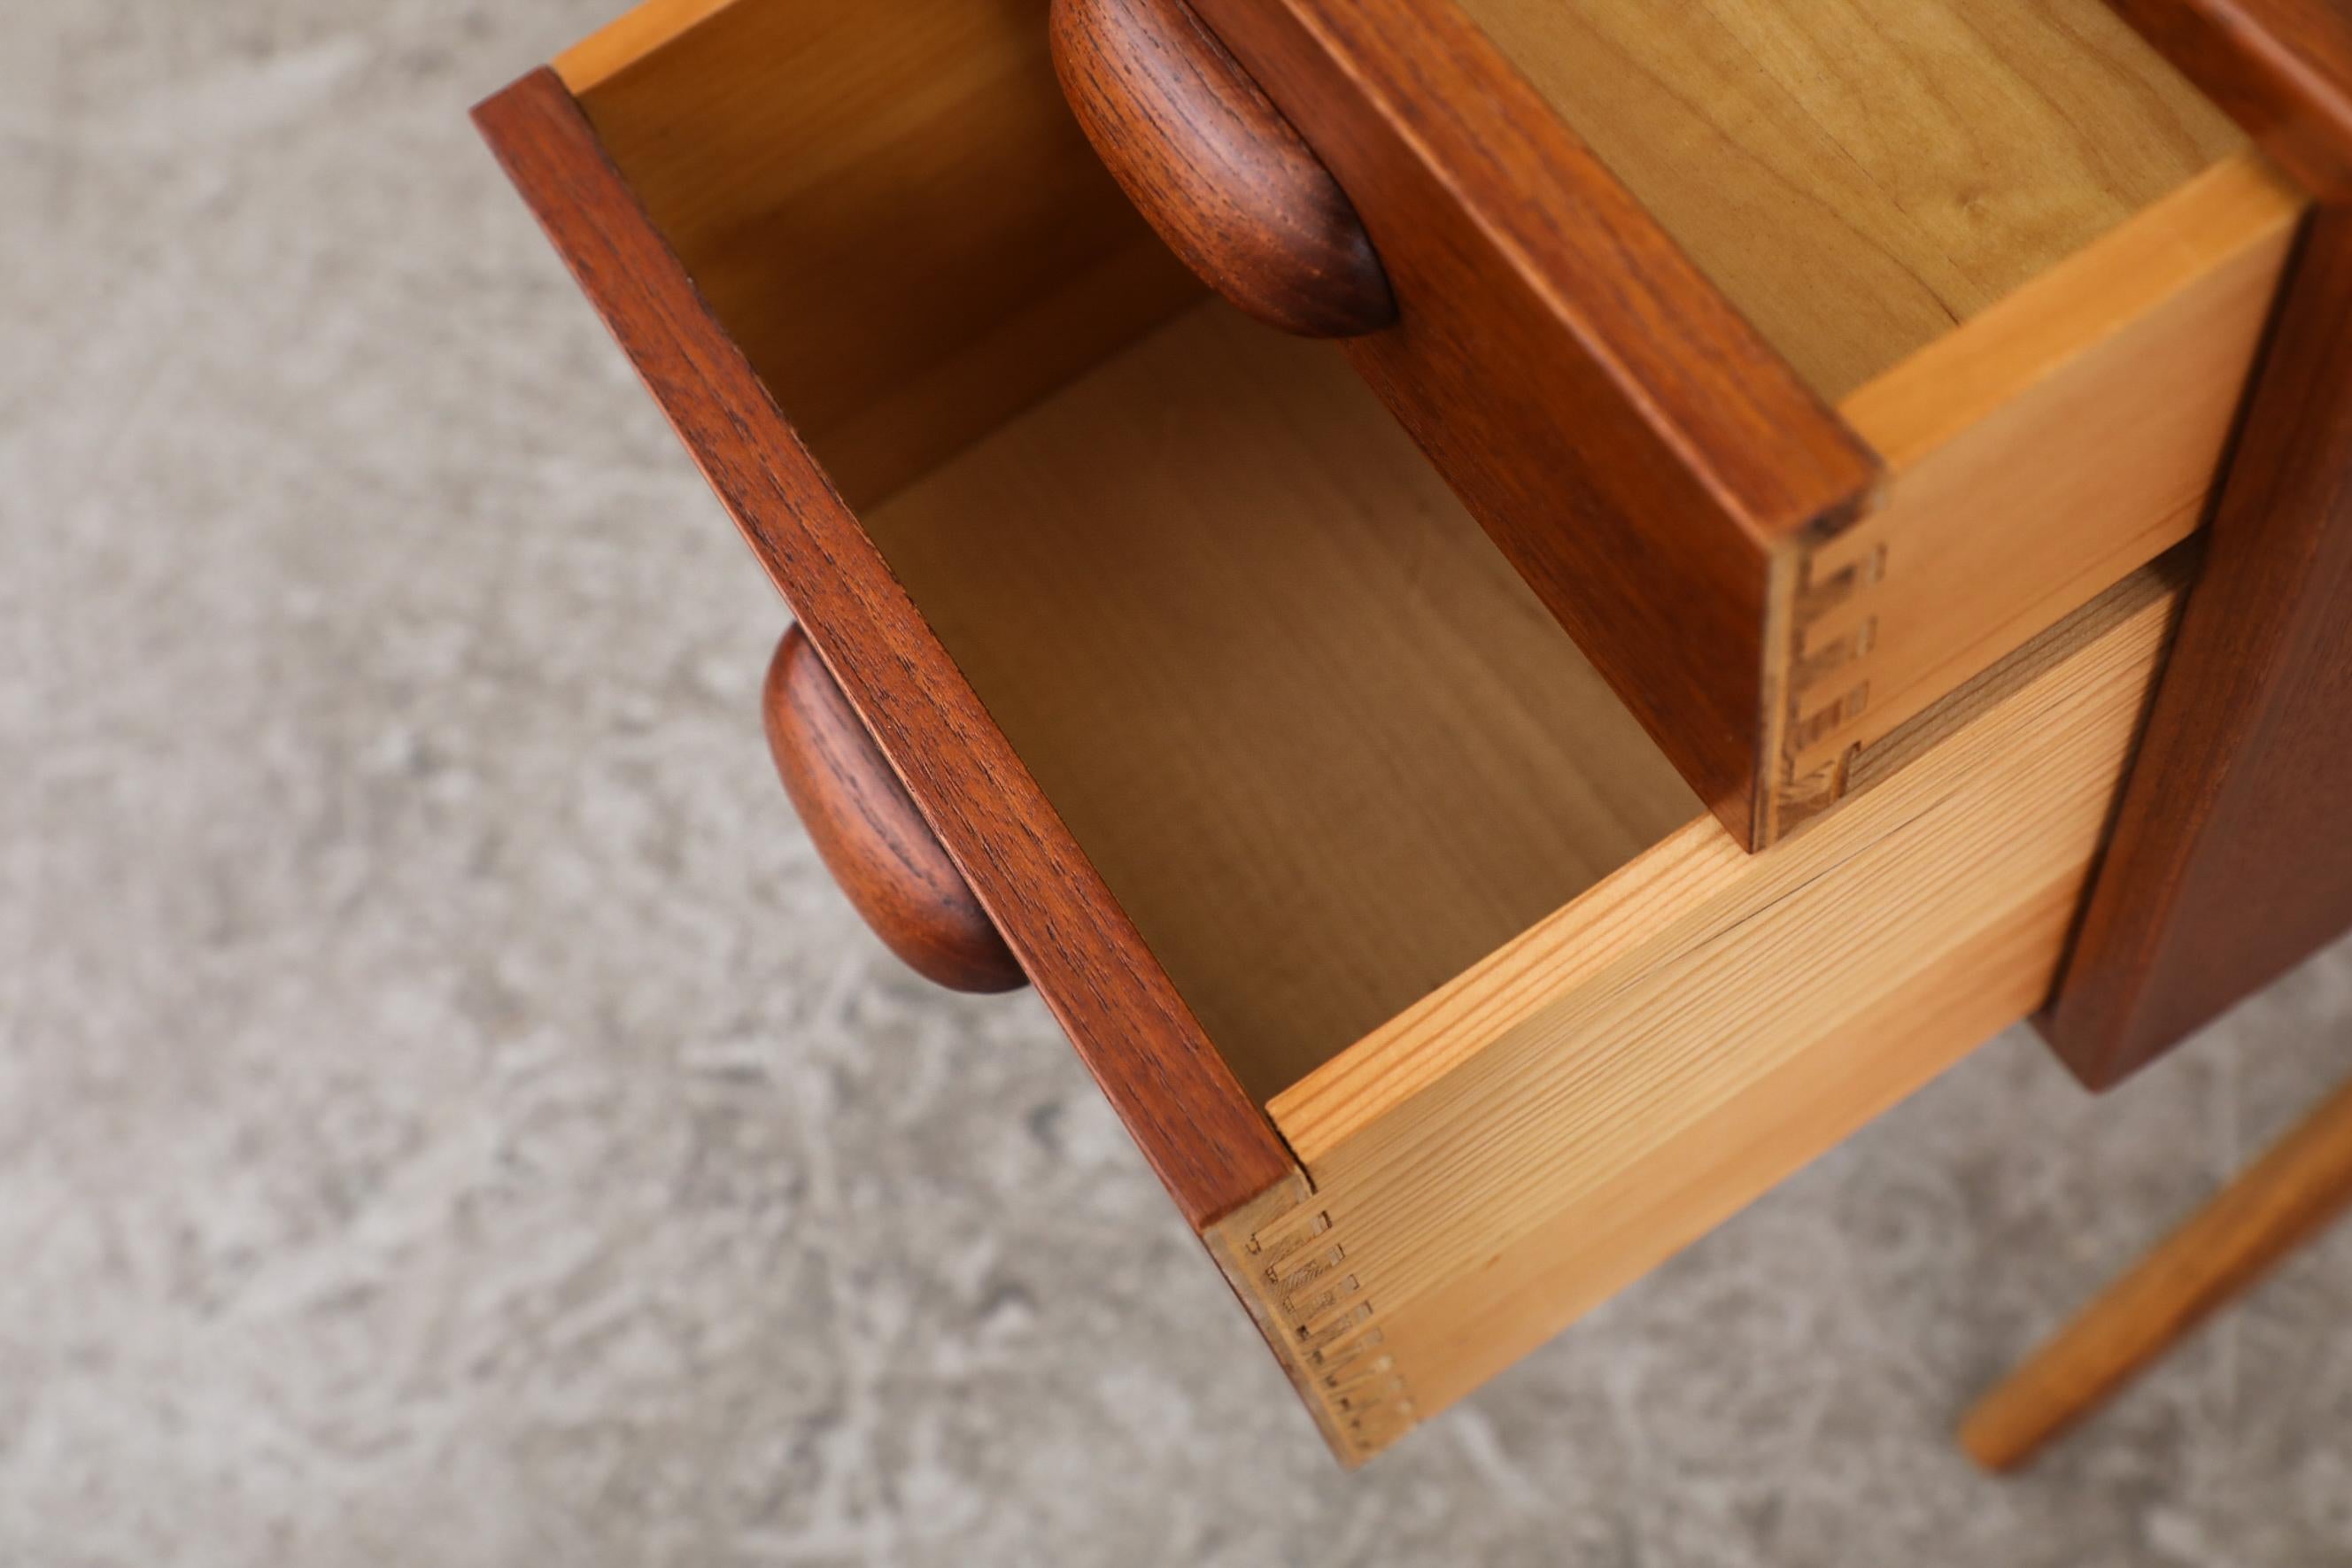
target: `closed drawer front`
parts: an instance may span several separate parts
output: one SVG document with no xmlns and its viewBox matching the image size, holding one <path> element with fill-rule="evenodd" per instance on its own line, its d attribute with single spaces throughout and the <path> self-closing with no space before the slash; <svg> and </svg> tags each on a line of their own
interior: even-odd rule
<svg viewBox="0 0 2352 1568">
<path fill-rule="evenodd" d="M 1392 389 L 1319 344 L 1274 334 L 1203 295 L 1135 214 L 1064 110 L 1045 48 L 1044 9 L 904 0 L 883 20 L 847 0 L 651 5 L 481 107 L 483 130 L 792 606 L 850 713 L 827 733 L 873 740 L 952 868 L 929 883 L 976 900 L 1265 1331 L 1339 1455 L 1359 1460 L 1444 1406 L 2040 1000 L 2048 988 L 2179 591 L 2178 558 L 2122 570 L 2015 627 L 2015 644 L 1843 758 L 1850 805 L 1790 841 L 1749 854 L 1394 414 Z M 2217 172 L 2258 237 L 2223 243 L 2192 224 L 2171 252 L 2189 298 L 2223 276 L 2252 298 L 2294 204 L 2244 163 Z M 929 866 L 929 844 L 900 815 L 887 840 Z M 2122 342 L 2185 298 L 2177 288 L 2112 334 Z M 1410 268 L 1399 271 L 1399 332 L 1413 319 Z"/>
<path fill-rule="evenodd" d="M 1895 0 L 1836 7 L 1761 0 L 1695 7 L 1628 0 L 1191 0 L 1346 192 L 1394 298 L 1394 324 L 1350 337 L 1345 350 L 1734 837 L 1758 848 L 1817 818 L 1853 791 L 1859 753 L 2198 527 L 2305 199 L 2101 0 Z M 1184 0 L 1059 0 L 1108 31 L 1139 30 Z M 1202 138 L 1221 116 L 1112 116 L 1122 141 Z M 1072 81 L 1079 99 L 1153 92 L 1145 72 L 1091 71 Z M 1144 192 L 1156 218 L 1202 205 Z"/>
</svg>

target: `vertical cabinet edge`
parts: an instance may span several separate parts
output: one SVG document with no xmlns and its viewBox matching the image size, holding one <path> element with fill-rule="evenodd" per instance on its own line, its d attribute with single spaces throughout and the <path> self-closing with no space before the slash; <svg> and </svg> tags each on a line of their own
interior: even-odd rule
<svg viewBox="0 0 2352 1568">
<path fill-rule="evenodd" d="M 2120 1082 L 2352 924 L 2352 843 L 2328 809 L 2352 758 L 2352 391 L 2340 368 L 2352 349 L 2352 16 L 2335 0 L 2109 0 L 2110 6 L 2208 94 L 2322 204 L 2305 221 L 2229 468 L 2217 490 L 2210 539 L 2058 988 L 2035 1024 L 2064 1063 L 2094 1091 Z"/>
<path fill-rule="evenodd" d="M 2113 1086 L 2352 925 L 2352 835 L 2344 828 L 2344 780 L 2352 771 L 2352 385 L 2342 371 L 2352 352 L 2352 207 L 2321 210 L 2304 236 L 2174 647 L 2060 987 L 2038 1025 L 2065 1063 L 2092 1089 Z"/>
</svg>

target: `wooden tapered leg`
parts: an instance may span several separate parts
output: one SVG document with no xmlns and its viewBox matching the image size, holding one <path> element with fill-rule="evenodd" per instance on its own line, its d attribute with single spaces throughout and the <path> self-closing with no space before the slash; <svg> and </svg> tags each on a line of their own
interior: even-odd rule
<svg viewBox="0 0 2352 1568">
<path fill-rule="evenodd" d="M 1987 1468 L 2007 1470 L 2026 1461 L 2043 1444 L 2099 1406 L 2205 1318 L 2319 1232 L 2352 1201 L 2352 1083 L 2347 1083 L 1974 1406 L 1959 1428 L 1962 1448 Z"/>
</svg>

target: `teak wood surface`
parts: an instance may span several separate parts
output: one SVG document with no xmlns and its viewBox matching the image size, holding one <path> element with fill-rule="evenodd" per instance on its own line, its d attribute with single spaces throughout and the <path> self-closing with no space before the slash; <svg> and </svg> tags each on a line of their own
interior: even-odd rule
<svg viewBox="0 0 2352 1568">
<path fill-rule="evenodd" d="M 921 976 L 950 989 L 988 994 L 1019 988 L 1026 979 L 992 923 L 799 626 L 780 638 L 763 690 L 763 721 L 779 777 L 822 860 L 870 930 L 898 956 Z"/>
<path fill-rule="evenodd" d="M 2352 770 L 2352 211 L 2332 208 L 2316 216 L 2300 254 L 2210 534 L 2207 553 L 2062 990 L 2041 1026 L 2065 1061 L 2092 1087 L 2111 1085 L 2352 925 L 2352 839 L 2343 815 Z"/>
<path fill-rule="evenodd" d="M 1289 1176 L 1293 1163 L 889 570 L 613 164 L 562 79 L 547 69 L 527 76 L 476 110 L 485 137 L 736 521 L 865 722 L 1187 1218 L 1200 1228 Z"/>
<path fill-rule="evenodd" d="M 1372 246 L 1346 195 L 1304 141 L 1182 0 L 1053 0 L 1050 26 L 1055 70 L 1075 116 L 1111 173 L 1177 256 L 1224 298 L 1255 318 L 1285 331 L 1313 337 L 1354 337 L 1394 323 L 1396 304 Z"/>
</svg>

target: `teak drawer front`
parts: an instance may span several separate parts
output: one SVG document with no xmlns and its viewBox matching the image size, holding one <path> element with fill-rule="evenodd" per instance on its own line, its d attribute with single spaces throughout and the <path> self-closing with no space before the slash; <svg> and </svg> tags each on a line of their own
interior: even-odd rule
<svg viewBox="0 0 2352 1568">
<path fill-rule="evenodd" d="M 1839 757 L 1850 806 L 1790 841 L 1747 853 L 1348 364 L 1204 303 L 1105 174 L 1061 108 L 1036 16 L 952 0 L 896 0 L 890 29 L 849 0 L 659 0 L 477 110 L 486 136 L 729 510 L 939 843 L 1284 1360 L 1339 1457 L 1360 1460 L 1802 1164 L 2046 994 L 2180 590 L 2180 552 L 2109 580 L 2052 540 L 2025 572 L 2041 594 L 1975 658 L 1906 651 L 1944 695 L 1885 708 Z M 1980 316 L 2098 318 L 2097 354 L 2023 352 L 2042 415 L 2001 421 L 2019 363 L 1960 354 L 1937 381 L 1963 394 L 1945 452 L 2034 440 L 2111 381 L 2105 350 L 2259 307 L 2296 207 L 2256 165 L 2225 163 L 2178 197 L 2196 209 L 2169 232 L 2136 225 L 2126 287 L 2079 295 L 2056 274 Z M 2168 433 L 2116 473 L 2112 496 L 2175 508 L 2126 555 L 2152 554 L 2191 527 L 2200 476 L 2168 446 L 2228 418 L 2227 374 L 2194 377 L 2148 413 Z M 2110 493 L 1973 457 L 1992 478 L 1899 468 L 1885 507 L 1946 518 L 1992 483 L 2071 508 Z M 1892 382 L 1868 428 L 1925 428 Z"/>
<path fill-rule="evenodd" d="M 1291 1171 L 1289 1157 L 866 535 L 810 444 L 817 439 L 873 488 L 959 438 L 1026 390 L 1006 365 L 1036 361 L 988 340 L 956 336 L 944 363 L 916 365 L 898 392 L 898 420 L 865 422 L 858 408 L 817 396 L 839 419 L 804 435 L 777 408 L 778 377 L 755 371 L 741 326 L 731 329 L 713 311 L 728 287 L 723 274 L 691 274 L 632 185 L 561 78 L 541 69 L 481 104 L 475 116 L 487 140 L 793 610 L 804 632 L 1032 982 L 1046 1000 L 1187 1218 L 1202 1225 Z M 1114 222 L 1098 265 L 1119 310 L 1102 310 L 1082 287 L 1031 305 L 1049 354 L 1086 354 L 1085 324 L 1101 315 L 1122 322 L 1130 293 L 1152 306 L 1191 298 L 1148 250 L 1134 285 Z M 695 28 L 699 5 L 655 5 L 583 46 L 583 80 L 608 53 L 665 64 L 664 42 L 683 40 L 688 78 L 701 74 L 700 47 L 737 58 L 737 37 Z M 823 5 L 726 10 L 824 56 Z M 860 258 L 818 255 L 814 270 L 821 286 Z M 822 181 L 797 187 L 821 216 L 835 211 Z M 744 216 L 721 202 L 712 221 L 723 227 Z M 866 361 L 904 347 L 877 335 Z M 722 266 L 733 236 L 722 235 L 716 250 Z M 962 39 L 942 36 L 950 58 Z"/>
<path fill-rule="evenodd" d="M 1395 294 L 1395 325 L 1348 339 L 1345 351 L 1735 839 L 1761 848 L 1836 804 L 1852 789 L 1851 758 L 2199 526 L 2305 199 L 2099 0 L 1811 7 L 1759 0 L 1721 7 L 1663 7 L 1623 0 L 1197 0 L 1194 8 L 1296 127 L 1351 201 Z"/>
</svg>

